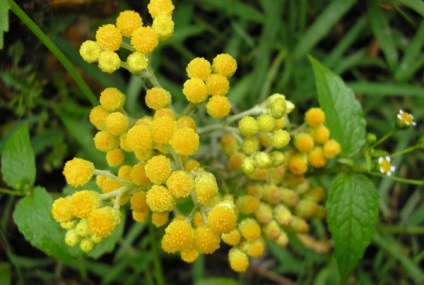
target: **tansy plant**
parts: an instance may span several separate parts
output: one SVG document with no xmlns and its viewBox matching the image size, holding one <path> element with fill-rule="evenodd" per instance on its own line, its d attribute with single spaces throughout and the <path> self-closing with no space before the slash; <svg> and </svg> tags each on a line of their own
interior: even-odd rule
<svg viewBox="0 0 424 285">
<path fill-rule="evenodd" d="M 143 19 L 137 11 L 122 11 L 114 22 L 100 26 L 95 33 L 95 39 L 86 41 L 80 46 L 79 53 L 86 62 L 96 64 L 102 72 L 113 73 L 122 67 L 143 80 L 145 91 L 142 95 L 149 112 L 139 117 L 130 117 L 125 109 L 126 94 L 114 87 L 107 87 L 99 95 L 99 102 L 91 110 L 88 119 L 97 131 L 92 138 L 95 148 L 104 153 L 109 169 L 99 169 L 90 161 L 76 157 L 65 163 L 63 174 L 68 184 L 83 190 L 55 199 L 48 210 L 62 229 L 61 242 L 70 247 L 71 255 L 77 255 L 78 247 L 84 252 L 93 252 L 120 227 L 121 231 L 127 211 L 136 223 L 148 223 L 165 231 L 158 242 L 165 253 L 178 254 L 183 261 L 192 263 L 202 255 L 212 254 L 222 247 L 227 253 L 229 266 L 236 272 L 247 271 L 252 260 L 264 255 L 269 243 L 285 248 L 292 239 L 305 241 L 311 238 L 312 219 L 326 219 L 335 244 L 335 251 L 342 279 L 345 280 L 363 254 L 372 237 L 378 214 L 378 194 L 373 183 L 366 175 L 381 176 L 403 182 L 422 185 L 421 181 L 409 180 L 396 176 L 396 168 L 390 158 L 422 148 L 422 143 L 393 154 L 377 148 L 396 131 L 416 126 L 411 114 L 401 110 L 397 116 L 397 124 L 387 135 L 379 139 L 371 134 L 366 135 L 365 124 L 361 107 L 342 80 L 312 57 L 310 58 L 315 74 L 320 107 L 307 108 L 302 122 L 293 122 L 290 115 L 296 107 L 290 100 L 290 95 L 274 93 L 248 110 L 235 113 L 231 100 L 232 76 L 237 72 L 237 61 L 232 55 L 223 52 L 210 59 L 198 57 L 188 62 L 185 68 L 186 79 L 180 88 L 186 100 L 185 109 L 173 104 L 173 94 L 161 85 L 151 66 L 151 55 L 159 45 L 174 34 L 172 15 L 175 8 L 171 0 L 151 0 L 147 6 L 151 19 Z M 330 188 L 326 189 L 312 178 L 324 174 L 337 174 Z M 15 220 L 22 229 L 25 218 L 18 212 L 24 207 L 22 202 L 17 209 Z M 9 163 L 10 142 L 3 153 L 3 167 Z M 5 170 L 4 178 L 12 187 L 17 187 L 15 181 Z M 32 242 L 38 247 L 55 256 L 44 244 Z M 27 135 L 23 129 L 15 135 L 25 139 Z M 31 239 L 30 231 L 23 229 L 26 238 Z M 128 57 L 122 58 L 121 50 L 127 50 Z M 48 194 L 40 194 L 47 200 Z M 33 177 L 27 183 L 33 184 Z"/>
</svg>

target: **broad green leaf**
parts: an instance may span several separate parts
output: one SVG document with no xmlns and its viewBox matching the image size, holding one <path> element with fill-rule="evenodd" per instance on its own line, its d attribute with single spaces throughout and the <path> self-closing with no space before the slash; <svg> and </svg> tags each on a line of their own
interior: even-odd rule
<svg viewBox="0 0 424 285">
<path fill-rule="evenodd" d="M 332 237 L 335 243 L 335 252 L 342 281 L 346 280 L 349 275 L 363 255 L 366 248 L 370 243 L 374 232 L 378 216 L 378 203 L 379 195 L 375 188 L 374 184 L 366 177 L 360 174 L 340 173 L 333 182 L 330 189 L 326 206 L 328 211 L 327 216 L 327 220 Z"/>
<path fill-rule="evenodd" d="M 8 140 L 3 150 L 2 157 L 2 169 L 3 179 L 11 188 L 21 189 L 32 186 L 34 184 L 36 175 L 35 159 L 33 150 L 31 145 L 28 126 L 24 123 Z"/>
<path fill-rule="evenodd" d="M 368 18 L 372 30 L 377 39 L 379 44 L 392 71 L 394 71 L 397 65 L 398 61 L 398 54 L 393 38 L 387 17 L 384 14 L 379 5 L 379 1 L 375 0 L 367 0 L 368 8 Z"/>
<path fill-rule="evenodd" d="M 9 29 L 9 15 L 8 17 L 10 6 L 9 8 L 9 4 L 7 0 L 0 0 L 0 50 L 3 49 L 4 45 L 4 32 L 7 32 Z"/>
<path fill-rule="evenodd" d="M 31 244 L 48 255 L 52 256 L 65 261 L 71 261 L 75 259 L 72 256 L 75 252 L 65 244 L 64 240 L 65 232 L 53 218 L 50 211 L 53 201 L 51 197 L 43 187 L 36 187 L 31 194 L 23 198 L 17 203 L 13 216 L 14 220 L 20 231 Z"/>
<path fill-rule="evenodd" d="M 3 262 L 1 263 L 0 264 L 0 284 L 5 285 L 10 285 L 11 283 L 11 267 L 9 263 L 5 263 Z"/>
<path fill-rule="evenodd" d="M 195 283 L 197 285 L 239 285 L 240 283 L 234 279 L 222 277 L 212 277 L 214 278 L 209 278 L 203 279 Z"/>
<path fill-rule="evenodd" d="M 104 254 L 113 250 L 115 247 L 118 241 L 122 236 L 124 228 L 125 220 L 125 213 L 122 213 L 121 218 L 121 222 L 113 232 L 111 235 L 104 239 L 101 243 L 97 244 L 93 250 L 88 254 L 90 257 L 97 258 L 101 257 Z"/>
<path fill-rule="evenodd" d="M 365 136 L 366 132 L 365 127 L 366 123 L 363 116 L 363 112 L 361 106 L 355 97 L 351 89 L 346 86 L 342 79 L 320 63 L 315 58 L 309 57 L 313 67 L 318 94 L 319 103 L 326 115 L 326 123 L 331 132 L 331 136 L 339 142 L 341 146 L 341 156 L 348 157 L 358 152 L 365 143 Z"/>
</svg>

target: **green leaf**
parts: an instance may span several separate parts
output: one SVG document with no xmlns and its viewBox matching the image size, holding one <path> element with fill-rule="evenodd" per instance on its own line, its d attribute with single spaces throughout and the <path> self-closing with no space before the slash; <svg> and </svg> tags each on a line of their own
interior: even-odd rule
<svg viewBox="0 0 424 285">
<path fill-rule="evenodd" d="M 424 3 L 423 1 L 415 0 L 398 0 L 394 2 L 397 2 L 410 8 L 418 13 L 423 17 L 424 17 Z"/>
<path fill-rule="evenodd" d="M 10 7 L 8 1 L 6 0 L 0 0 L 0 50 L 3 49 L 4 45 L 4 32 L 8 32 L 9 28 L 9 15 L 8 17 Z"/>
<path fill-rule="evenodd" d="M 386 83 L 369 82 L 365 82 L 359 81 L 361 82 L 348 82 L 347 84 L 355 93 L 360 94 L 378 96 L 405 96 L 424 97 L 424 90 L 421 85 L 411 85 L 391 83 L 385 82 Z"/>
<path fill-rule="evenodd" d="M 2 157 L 2 172 L 4 181 L 11 187 L 17 189 L 22 189 L 30 187 L 34 184 L 36 175 L 35 158 L 31 145 L 28 126 L 24 123 L 8 140 L 3 150 Z"/>
<path fill-rule="evenodd" d="M 331 132 L 331 136 L 339 142 L 341 146 L 341 156 L 348 157 L 358 152 L 365 143 L 365 136 L 366 132 L 365 127 L 366 123 L 363 117 L 363 112 L 360 104 L 355 98 L 351 89 L 347 87 L 342 79 L 312 57 L 309 57 L 313 67 L 318 94 L 319 103 L 326 115 L 326 123 Z"/>
<path fill-rule="evenodd" d="M 197 282 L 196 285 L 239 285 L 240 283 L 234 279 L 221 277 L 212 277 L 214 278 L 209 278 L 203 279 Z"/>
<path fill-rule="evenodd" d="M 71 256 L 78 253 L 67 246 L 64 241 L 65 232 L 53 218 L 50 211 L 53 201 L 51 197 L 43 187 L 36 187 L 30 196 L 29 195 L 20 200 L 16 206 L 13 216 L 14 220 L 20 231 L 31 244 L 44 252 L 48 255 L 55 257 L 64 261 L 71 261 L 76 260 Z"/>
<path fill-rule="evenodd" d="M 9 263 L 5 263 L 3 262 L 1 263 L 0 264 L 0 284 L 5 285 L 10 285 L 11 283 L 11 267 Z"/>
<path fill-rule="evenodd" d="M 335 243 L 335 252 L 342 281 L 346 280 L 349 275 L 363 255 L 366 248 L 371 242 L 378 216 L 378 203 L 379 195 L 375 188 L 374 184 L 366 177 L 360 174 L 340 173 L 333 182 L 330 189 L 328 200 L 326 206 L 328 211 L 327 216 L 327 220 L 332 237 Z"/>
</svg>

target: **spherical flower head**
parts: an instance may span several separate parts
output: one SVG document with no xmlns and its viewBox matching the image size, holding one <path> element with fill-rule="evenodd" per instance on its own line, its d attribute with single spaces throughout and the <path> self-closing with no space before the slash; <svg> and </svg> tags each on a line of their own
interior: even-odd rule
<svg viewBox="0 0 424 285">
<path fill-rule="evenodd" d="M 130 174 L 133 182 L 137 185 L 142 186 L 146 186 L 150 184 L 150 180 L 147 177 L 145 173 L 145 163 L 141 162 L 139 162 L 133 166 Z"/>
<path fill-rule="evenodd" d="M 177 129 L 174 133 L 174 134 L 169 142 L 171 146 L 178 154 L 187 156 L 190 155 L 194 154 L 198 149 L 199 145 L 199 137 L 197 133 L 192 129 L 187 127 Z"/>
<path fill-rule="evenodd" d="M 96 42 L 94 41 L 88 40 L 83 42 L 79 50 L 80 55 L 82 56 L 83 60 L 89 63 L 97 62 L 99 58 L 100 54 L 102 50 L 101 46 Z"/>
<path fill-rule="evenodd" d="M 156 143 L 164 144 L 169 142 L 177 128 L 177 124 L 175 120 L 167 116 L 162 116 L 164 117 L 155 118 L 153 119 L 151 127 L 151 132 L 153 141 Z"/>
<path fill-rule="evenodd" d="M 209 227 L 206 224 L 195 229 L 194 238 L 194 244 L 195 248 L 199 253 L 204 254 L 211 254 L 217 250 L 220 246 L 220 239 L 218 235 Z"/>
<path fill-rule="evenodd" d="M 184 262 L 188 263 L 192 263 L 198 258 L 199 254 L 199 252 L 192 246 L 191 248 L 181 251 L 181 258 Z"/>
<path fill-rule="evenodd" d="M 101 198 L 99 193 L 95 191 L 87 190 L 82 190 L 74 193 L 69 199 L 69 207 L 72 213 L 75 217 L 82 218 L 87 218 L 90 213 L 101 206 Z"/>
<path fill-rule="evenodd" d="M 90 112 L 89 117 L 90 122 L 99 130 L 104 130 L 105 128 L 105 121 L 110 112 L 100 105 L 99 106 L 95 106 Z"/>
<path fill-rule="evenodd" d="M 257 258 L 263 255 L 265 251 L 265 243 L 264 239 L 260 238 L 257 239 L 251 242 L 245 242 L 242 247 L 243 251 L 247 253 L 247 255 L 253 258 Z"/>
<path fill-rule="evenodd" d="M 271 222 L 267 224 L 264 228 L 264 234 L 267 238 L 271 240 L 275 240 L 279 237 L 281 233 L 281 229 L 277 222 L 274 220 L 271 221 Z"/>
<path fill-rule="evenodd" d="M 261 152 L 257 152 L 254 157 L 255 163 L 257 166 L 258 167 L 264 169 L 269 168 L 272 166 L 272 162 L 270 154 L 264 151 L 259 151 Z"/>
<path fill-rule="evenodd" d="M 78 234 L 75 230 L 76 229 L 71 229 L 67 231 L 65 237 L 65 243 L 69 246 L 74 246 L 79 243 L 80 238 Z"/>
<path fill-rule="evenodd" d="M 218 235 L 231 232 L 237 225 L 237 216 L 233 208 L 225 206 L 221 206 L 218 204 L 212 208 L 212 210 L 208 214 L 208 223 L 210 228 Z"/>
<path fill-rule="evenodd" d="M 148 212 L 149 210 L 149 208 L 146 201 L 146 195 L 145 191 L 139 190 L 138 190 L 131 195 L 130 202 L 130 206 L 133 211 L 138 212 Z"/>
<path fill-rule="evenodd" d="M 140 212 L 132 211 L 132 218 L 137 222 L 142 223 L 146 222 L 149 216 L 149 212 Z"/>
<path fill-rule="evenodd" d="M 202 204 L 207 204 L 214 196 L 218 194 L 218 186 L 214 175 L 213 174 L 208 172 L 202 171 L 196 176 L 195 181 L 195 191 L 197 200 Z"/>
<path fill-rule="evenodd" d="M 272 221 L 273 217 L 273 209 L 269 204 L 262 202 L 259 206 L 258 210 L 255 213 L 255 217 L 258 222 L 262 224 L 267 224 Z"/>
<path fill-rule="evenodd" d="M 274 167 L 278 167 L 278 166 L 282 165 L 282 164 L 285 160 L 285 156 L 283 152 L 278 151 L 274 151 L 270 153 L 271 158 L 272 162 L 272 164 Z"/>
<path fill-rule="evenodd" d="M 146 199 L 146 201 L 151 211 L 157 212 L 172 211 L 174 207 L 174 199 L 169 190 L 162 186 L 157 185 L 153 185 L 147 192 Z"/>
<path fill-rule="evenodd" d="M 291 138 L 290 137 L 289 133 L 285 130 L 278 130 L 274 132 L 272 138 L 272 145 L 277 149 L 281 149 L 288 145 L 288 142 L 289 144 Z"/>
<path fill-rule="evenodd" d="M 236 205 L 237 209 L 240 214 L 251 214 L 255 213 L 258 209 L 260 204 L 260 199 L 257 197 L 250 195 L 244 195 L 239 197 L 238 197 L 236 201 Z"/>
<path fill-rule="evenodd" d="M 120 112 L 112 112 L 106 117 L 105 124 L 106 130 L 110 132 L 112 135 L 119 136 L 128 130 L 129 122 L 128 116 Z"/>
<path fill-rule="evenodd" d="M 118 147 L 119 143 L 119 141 L 117 137 L 106 131 L 100 131 L 98 132 L 97 132 L 93 139 L 96 149 L 101 150 L 99 151 L 107 152 L 112 150 Z"/>
<path fill-rule="evenodd" d="M 413 116 L 409 113 L 402 111 L 404 110 L 399 110 L 399 112 L 397 116 L 397 125 L 401 128 L 406 128 L 412 126 L 416 126 L 416 122 L 414 122 L 414 120 Z"/>
<path fill-rule="evenodd" d="M 156 31 L 154 30 L 150 27 L 140 27 L 133 31 L 131 39 L 131 44 L 134 48 L 135 50 L 144 54 L 148 54 L 154 51 L 157 46 L 159 41 L 159 37 Z"/>
<path fill-rule="evenodd" d="M 116 88 L 110 87 L 103 90 L 100 95 L 100 103 L 103 108 L 109 111 L 116 111 L 122 108 L 125 103 L 125 99 L 126 99 L 125 95 L 120 91 Z"/>
<path fill-rule="evenodd" d="M 282 117 L 287 114 L 287 104 L 285 98 L 281 97 L 279 97 L 274 100 L 272 105 L 269 107 L 269 111 L 272 116 L 276 119 L 278 119 Z"/>
<path fill-rule="evenodd" d="M 341 150 L 341 146 L 340 145 L 336 140 L 332 139 L 330 139 L 324 144 L 323 149 L 324 155 L 328 158 L 332 158 L 339 154 Z"/>
<path fill-rule="evenodd" d="M 175 251 L 180 251 L 188 249 L 192 246 L 194 237 L 194 231 L 191 225 L 185 221 L 179 220 L 174 220 L 166 227 L 165 231 L 165 235 L 170 244 L 171 248 Z"/>
<path fill-rule="evenodd" d="M 162 41 L 167 39 L 173 35 L 174 29 L 174 23 L 171 16 L 163 15 L 161 15 L 154 18 L 152 25 L 153 30 L 158 34 L 160 40 Z"/>
<path fill-rule="evenodd" d="M 230 86 L 228 79 L 224 76 L 220 74 L 211 74 L 206 80 L 206 85 L 208 93 L 209 94 L 215 96 L 222 96 L 227 94 L 229 90 Z"/>
<path fill-rule="evenodd" d="M 238 227 L 243 238 L 247 240 L 247 241 L 251 241 L 255 240 L 260 237 L 261 233 L 261 229 L 259 225 L 255 219 L 251 218 L 246 218 L 239 223 Z"/>
<path fill-rule="evenodd" d="M 225 117 L 230 113 L 231 109 L 231 103 L 227 97 L 223 96 L 214 96 L 209 99 L 207 104 L 206 106 L 207 112 L 212 118 L 216 119 L 220 119 Z"/>
<path fill-rule="evenodd" d="M 256 164 L 254 159 L 252 157 L 246 156 L 248 157 L 244 157 L 241 164 L 241 168 L 244 173 L 249 175 L 253 173 L 254 172 L 256 168 Z"/>
<path fill-rule="evenodd" d="M 156 110 L 154 114 L 153 119 L 162 117 L 166 116 L 174 120 L 176 120 L 176 115 L 174 111 L 172 109 L 168 108 L 161 108 L 163 109 Z"/>
<path fill-rule="evenodd" d="M 308 156 L 308 160 L 309 164 L 310 165 L 316 168 L 321 168 L 325 166 L 327 162 L 327 158 L 324 154 L 322 147 L 315 147 L 309 152 Z"/>
<path fill-rule="evenodd" d="M 146 152 L 152 149 L 153 147 L 153 141 L 151 137 L 151 131 L 149 126 L 143 125 L 136 125 L 129 129 L 129 130 L 127 134 L 127 139 L 126 139 L 128 147 L 132 150 L 135 151 L 142 152 Z"/>
<path fill-rule="evenodd" d="M 120 222 L 121 212 L 117 209 L 113 208 L 109 206 L 106 206 L 93 210 L 88 217 L 88 225 L 91 233 L 96 236 L 103 238 L 109 236 Z"/>
<path fill-rule="evenodd" d="M 274 207 L 273 215 L 275 220 L 279 225 L 286 226 L 290 225 L 290 224 L 292 220 L 293 216 L 289 209 L 285 206 L 281 204 L 278 204 L 278 205 Z"/>
<path fill-rule="evenodd" d="M 314 146 L 314 142 L 312 137 L 310 134 L 304 133 L 300 133 L 296 135 L 294 139 L 294 145 L 299 152 L 305 153 L 310 152 Z"/>
<path fill-rule="evenodd" d="M 163 155 L 157 155 L 148 160 L 145 166 L 145 170 L 146 176 L 151 182 L 157 184 L 161 184 L 165 182 L 168 178 L 170 175 L 172 171 L 171 163 L 170 159 Z"/>
<path fill-rule="evenodd" d="M 70 199 L 61 197 L 61 198 L 56 199 L 52 205 L 51 211 L 53 218 L 57 221 L 61 223 L 67 223 L 72 221 L 74 217 L 70 209 L 70 205 L 69 200 Z"/>
<path fill-rule="evenodd" d="M 105 72 L 106 73 L 112 73 L 119 69 L 121 65 L 121 61 L 117 53 L 112 51 L 107 51 L 107 50 L 101 52 L 98 61 L 98 65 L 101 71 Z"/>
<path fill-rule="evenodd" d="M 65 163 L 64 170 L 63 168 L 63 173 L 68 184 L 75 186 L 80 186 L 86 184 L 93 177 L 95 168 L 93 163 L 89 161 L 79 158 L 73 158 L 73 159 Z"/>
<path fill-rule="evenodd" d="M 228 233 L 222 235 L 221 237 L 223 241 L 227 244 L 231 246 L 236 246 L 240 243 L 241 239 L 241 235 L 239 230 L 236 228 L 234 229 Z"/>
<path fill-rule="evenodd" d="M 303 219 L 299 217 L 295 216 L 293 216 L 290 224 L 290 228 L 297 233 L 304 234 L 308 232 L 309 230 L 309 226 L 307 222 Z"/>
<path fill-rule="evenodd" d="M 237 171 L 241 170 L 241 168 L 242 162 L 245 156 L 246 155 L 240 152 L 236 152 L 229 157 L 228 162 L 228 168 L 232 171 Z"/>
<path fill-rule="evenodd" d="M 139 13 L 134 11 L 128 10 L 121 12 L 118 16 L 116 20 L 116 25 L 117 27 L 120 31 L 122 35 L 127 37 L 131 37 L 132 33 L 138 28 L 142 26 L 142 19 Z"/>
<path fill-rule="evenodd" d="M 153 212 L 151 218 L 152 224 L 156 227 L 158 228 L 163 226 L 168 222 L 169 218 L 169 212 Z"/>
<path fill-rule="evenodd" d="M 246 137 L 250 137 L 254 135 L 258 132 L 258 123 L 254 117 L 250 116 L 244 116 L 238 123 L 238 128 L 241 134 Z"/>
<path fill-rule="evenodd" d="M 186 80 L 183 86 L 183 91 L 182 91 L 186 98 L 189 102 L 197 104 L 202 102 L 206 100 L 208 96 L 207 89 L 206 85 L 204 81 L 198 78 L 191 78 L 187 80 Z"/>
<path fill-rule="evenodd" d="M 148 59 L 145 54 L 144 54 L 140 52 L 132 52 L 127 58 L 128 70 L 132 73 L 137 73 L 147 68 L 149 60 Z"/>
<path fill-rule="evenodd" d="M 228 134 L 223 135 L 221 139 L 221 146 L 224 151 L 228 156 L 232 154 L 237 152 L 239 148 L 238 145 L 238 144 L 235 138 L 231 133 L 226 133 Z"/>
<path fill-rule="evenodd" d="M 324 125 L 319 125 L 313 129 L 313 138 L 315 142 L 319 144 L 323 144 L 329 140 L 330 136 L 330 132 L 328 128 Z"/>
<path fill-rule="evenodd" d="M 211 73 L 211 65 L 209 61 L 202 57 L 197 57 L 190 61 L 186 68 L 187 76 L 190 78 L 197 78 L 203 80 L 201 81 L 206 81 L 206 80 L 209 76 Z"/>
<path fill-rule="evenodd" d="M 310 108 L 305 114 L 305 121 L 308 125 L 312 127 L 316 127 L 323 124 L 325 120 L 325 114 L 321 108 Z"/>
<path fill-rule="evenodd" d="M 289 169 L 292 174 L 297 175 L 301 175 L 305 173 L 306 173 L 308 167 L 307 163 L 307 159 L 305 157 L 301 156 L 293 155 L 295 156 L 290 157 L 288 164 Z"/>
<path fill-rule="evenodd" d="M 262 114 L 257 118 L 258 130 L 261 132 L 270 132 L 274 129 L 275 123 L 275 119 L 269 114 Z"/>
<path fill-rule="evenodd" d="M 130 165 L 122 165 L 118 170 L 118 177 L 122 178 L 126 180 L 131 180 L 131 176 L 132 166 Z"/>
<path fill-rule="evenodd" d="M 218 55 L 213 59 L 213 63 L 212 67 L 215 73 L 217 73 L 229 78 L 230 77 L 234 74 L 237 68 L 237 63 L 236 61 L 231 55 L 223 53 Z"/>
<path fill-rule="evenodd" d="M 83 238 L 80 243 L 80 247 L 83 252 L 89 252 L 93 250 L 95 244 L 91 238 Z"/>
<path fill-rule="evenodd" d="M 168 91 L 162 88 L 158 87 L 154 87 L 148 90 L 147 90 L 145 98 L 146 105 L 150 108 L 154 110 L 158 110 L 169 106 L 172 100 L 171 95 Z"/>
<path fill-rule="evenodd" d="M 119 49 L 122 42 L 122 36 L 120 30 L 115 26 L 111 24 L 107 24 L 98 28 L 95 35 L 97 43 L 101 46 L 102 49 L 110 51 L 115 51 Z"/>
<path fill-rule="evenodd" d="M 314 217 L 318 210 L 318 206 L 315 201 L 307 199 L 302 199 L 297 203 L 294 211 L 296 215 L 297 216 L 301 218 L 308 219 Z"/>
<path fill-rule="evenodd" d="M 166 185 L 171 194 L 176 198 L 184 198 L 188 196 L 194 189 L 195 182 L 193 176 L 188 172 L 183 170 L 179 170 L 171 173 L 169 177 L 166 182 Z"/>
<path fill-rule="evenodd" d="M 196 122 L 191 116 L 187 115 L 182 115 L 184 116 L 179 117 L 177 121 L 177 126 L 180 128 L 187 127 L 192 129 L 195 131 L 197 130 L 197 126 Z"/>
<path fill-rule="evenodd" d="M 122 164 L 125 158 L 125 156 L 122 150 L 118 148 L 107 152 L 106 157 L 106 158 L 108 165 L 114 167 L 118 166 Z"/>
<path fill-rule="evenodd" d="M 76 224 L 75 229 L 76 233 L 77 232 L 79 236 L 84 237 L 88 236 L 90 235 L 90 231 L 89 231 L 87 219 L 82 219 Z"/>
<path fill-rule="evenodd" d="M 162 15 L 171 16 L 174 9 L 175 8 L 171 0 L 151 0 L 148 5 L 147 7 L 150 15 L 154 18 Z"/>
<path fill-rule="evenodd" d="M 247 256 L 244 252 L 237 248 L 231 248 L 228 254 L 228 257 L 231 269 L 237 272 L 245 272 L 247 269 L 249 265 L 249 260 Z"/>
<path fill-rule="evenodd" d="M 392 174 L 395 170 L 395 165 L 394 167 L 391 163 L 390 157 L 388 156 L 384 157 L 380 157 L 378 160 L 380 172 L 389 176 L 393 175 Z"/>
<path fill-rule="evenodd" d="M 249 137 L 243 140 L 241 147 L 242 151 L 246 154 L 252 154 L 257 151 L 259 151 L 260 146 L 259 141 L 259 139 L 255 136 L 251 136 L 253 137 Z"/>
</svg>

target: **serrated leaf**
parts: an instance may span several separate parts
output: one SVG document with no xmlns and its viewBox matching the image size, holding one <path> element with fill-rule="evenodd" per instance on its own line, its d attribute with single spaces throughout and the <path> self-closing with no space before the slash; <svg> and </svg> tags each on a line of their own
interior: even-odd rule
<svg viewBox="0 0 424 285">
<path fill-rule="evenodd" d="M 58 223 L 53 218 L 50 212 L 53 201 L 51 197 L 43 187 L 36 187 L 31 194 L 23 198 L 17 203 L 13 216 L 14 220 L 20 231 L 33 246 L 41 250 L 48 255 L 55 257 L 64 261 L 70 261 L 75 260 L 72 255 L 78 253 L 75 250 L 71 252 L 72 249 L 67 246 L 64 241 L 65 230 L 61 229 Z"/>
<path fill-rule="evenodd" d="M 315 59 L 313 57 L 309 57 L 313 67 L 317 89 L 319 103 L 326 115 L 326 123 L 331 132 L 331 136 L 339 142 L 341 146 L 341 157 L 348 157 L 353 155 L 358 152 L 365 143 L 365 136 L 366 132 L 365 127 L 366 123 L 363 116 L 362 107 L 356 99 L 351 89 L 347 87 L 343 80 Z"/>
<path fill-rule="evenodd" d="M 366 248 L 370 243 L 374 232 L 378 214 L 378 203 L 379 195 L 375 188 L 374 184 L 365 176 L 357 174 L 340 173 L 333 182 L 330 189 L 326 206 L 328 211 L 327 216 L 327 220 L 332 237 L 335 243 L 335 253 L 337 260 L 340 274 L 342 280 L 346 280 L 349 275 L 363 255 Z"/>
<path fill-rule="evenodd" d="M 11 187 L 17 189 L 22 189 L 26 187 L 34 185 L 36 174 L 35 159 L 33 150 L 31 145 L 28 127 L 26 124 L 22 124 L 9 139 L 4 147 L 2 155 L 2 168 L 3 180 Z"/>
<path fill-rule="evenodd" d="M 9 15 L 8 17 L 10 7 L 8 1 L 6 0 L 0 0 L 0 50 L 3 49 L 4 45 L 4 33 L 8 31 L 9 29 Z"/>
</svg>

